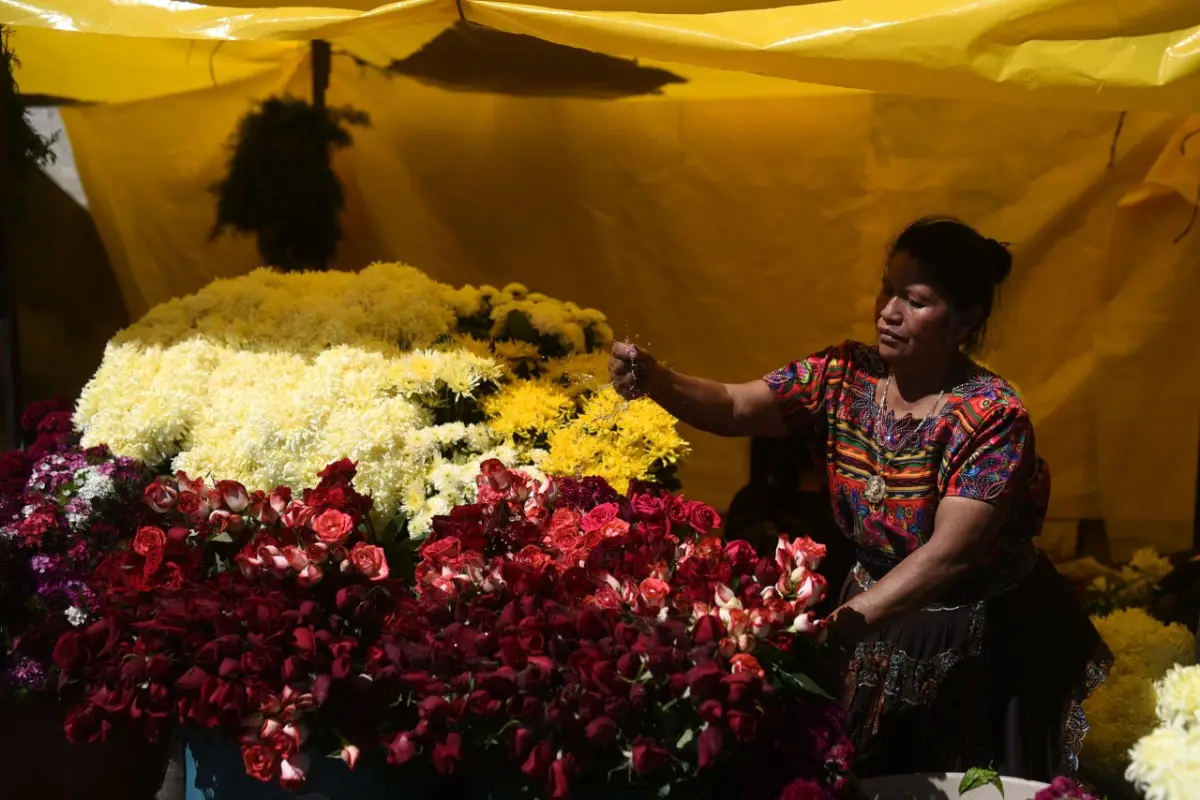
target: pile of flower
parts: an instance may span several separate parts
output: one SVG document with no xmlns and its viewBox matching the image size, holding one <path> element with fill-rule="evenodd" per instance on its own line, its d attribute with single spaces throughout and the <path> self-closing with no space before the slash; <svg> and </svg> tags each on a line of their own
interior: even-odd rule
<svg viewBox="0 0 1200 800">
<path fill-rule="evenodd" d="M 812 662 L 805 633 L 816 627 L 808 610 L 826 590 L 816 569 L 824 548 L 807 539 L 781 538 L 774 558 L 759 558 L 745 542 L 723 542 L 714 510 L 635 481 L 624 495 L 599 478 L 539 480 L 490 460 L 481 466 L 475 501 L 436 518 L 415 567 L 406 568 L 404 542 L 391 542 L 372 525 L 371 500 L 355 490 L 353 464 L 342 460 L 321 471 L 319 485 L 302 493 L 249 491 L 229 480 L 210 485 L 182 474 L 153 481 L 144 489 L 146 518 L 100 561 L 89 583 L 99 603 L 90 623 L 59 638 L 53 654 L 65 682 L 79 686 L 86 700 L 67 717 L 67 735 L 75 741 L 103 739 L 118 719 L 133 720 L 158 737 L 179 721 L 224 730 L 239 739 L 247 773 L 292 789 L 303 785 L 312 754 L 338 753 L 351 768 L 362 759 L 452 773 L 463 769 L 560 798 L 581 787 L 617 784 L 663 788 L 732 771 L 748 796 L 833 797 L 845 790 L 851 750 L 841 734 L 840 712 L 803 673 Z"/>
<path fill-rule="evenodd" d="M 432 519 L 471 499 L 479 463 L 495 458 L 537 474 L 598 475 L 623 490 L 631 479 L 667 482 L 687 448 L 670 416 L 648 401 L 624 403 L 602 383 L 612 332 L 599 312 L 551 299 L 514 284 L 502 289 L 446 286 L 409 267 L 379 263 L 362 271 L 288 274 L 260 270 L 243 277 L 215 282 L 197 294 L 160 305 L 109 343 L 101 366 L 80 397 L 75 420 L 87 446 L 103 444 L 160 470 L 233 479 L 252 489 L 311 485 L 324 465 L 348 456 L 359 465 L 358 485 L 374 499 L 374 521 L 381 526 L 396 517 L 415 538 L 428 533 Z"/>
<path fill-rule="evenodd" d="M 96 608 L 97 599 L 86 581 L 103 546 L 114 541 L 127 510 L 137 511 L 145 478 L 138 464 L 128 459 L 116 458 L 104 448 L 79 449 L 70 425 L 70 412 L 55 402 L 31 405 L 21 423 L 31 443 L 25 451 L 13 451 L 0 458 L 0 688 L 0 693 L 20 696 L 43 689 L 48 681 L 50 653 L 59 634 L 85 623 Z"/>
<path fill-rule="evenodd" d="M 1097 629 L 1114 654 L 1115 662 L 1107 680 L 1082 704 L 1090 724 L 1081 755 L 1081 768 L 1088 779 L 1114 798 L 1129 790 L 1123 776 L 1129 763 L 1129 751 L 1136 741 L 1155 727 L 1154 683 L 1177 664 L 1191 664 L 1194 652 L 1195 637 L 1182 625 L 1164 625 L 1141 609 L 1128 609 L 1092 619 Z"/>
<path fill-rule="evenodd" d="M 1142 792 L 1146 800 L 1189 800 L 1195 797 L 1200 783 L 1200 666 L 1177 666 L 1155 684 L 1157 728 L 1139 740 L 1130 753 L 1131 762 L 1125 777 Z"/>
<path fill-rule="evenodd" d="M 1083 605 L 1089 613 L 1102 615 L 1130 608 L 1149 608 L 1153 606 L 1163 581 L 1174 569 L 1169 559 L 1162 556 L 1153 548 L 1143 548 L 1136 551 L 1129 562 L 1118 569 L 1109 569 L 1095 563 L 1097 574 L 1091 576 L 1081 593 Z"/>
</svg>

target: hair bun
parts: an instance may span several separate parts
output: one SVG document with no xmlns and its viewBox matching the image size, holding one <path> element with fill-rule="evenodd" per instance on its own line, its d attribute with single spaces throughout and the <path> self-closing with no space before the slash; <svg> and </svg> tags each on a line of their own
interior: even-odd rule
<svg viewBox="0 0 1200 800">
<path fill-rule="evenodd" d="M 1009 276 L 1012 270 L 1013 260 L 1007 244 L 988 237 L 986 241 L 989 248 L 994 254 L 991 266 L 993 280 L 996 285 L 1003 283 Z"/>
</svg>

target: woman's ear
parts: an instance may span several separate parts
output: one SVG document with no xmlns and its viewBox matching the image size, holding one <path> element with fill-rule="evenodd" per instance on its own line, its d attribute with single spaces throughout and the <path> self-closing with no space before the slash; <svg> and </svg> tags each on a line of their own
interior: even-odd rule
<svg viewBox="0 0 1200 800">
<path fill-rule="evenodd" d="M 950 318 L 950 338 L 957 345 L 961 345 L 984 322 L 984 312 L 981 306 L 973 305 L 962 311 L 952 310 Z"/>
</svg>

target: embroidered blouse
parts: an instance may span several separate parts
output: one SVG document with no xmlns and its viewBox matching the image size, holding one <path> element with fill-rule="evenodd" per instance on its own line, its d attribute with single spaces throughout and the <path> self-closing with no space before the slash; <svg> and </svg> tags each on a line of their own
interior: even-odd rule
<svg viewBox="0 0 1200 800">
<path fill-rule="evenodd" d="M 943 497 L 961 496 L 993 504 L 1008 504 L 1009 510 L 986 561 L 1000 565 L 1009 578 L 1017 578 L 1034 559 L 1032 539 L 1041 532 L 1049 497 L 1049 470 L 1035 453 L 1033 428 L 1023 404 L 1008 381 L 981 368 L 969 380 L 947 396 L 946 404 L 915 434 L 913 429 L 922 422 L 908 415 L 898 418 L 889 410 L 882 415 L 875 397 L 887 371 L 876 348 L 850 341 L 784 366 L 765 377 L 790 428 L 802 432 L 814 448 L 823 449 L 834 517 L 841 530 L 868 556 L 896 563 L 934 536 L 934 516 Z M 867 480 L 878 472 L 886 479 L 885 499 L 874 508 L 863 496 Z"/>
</svg>

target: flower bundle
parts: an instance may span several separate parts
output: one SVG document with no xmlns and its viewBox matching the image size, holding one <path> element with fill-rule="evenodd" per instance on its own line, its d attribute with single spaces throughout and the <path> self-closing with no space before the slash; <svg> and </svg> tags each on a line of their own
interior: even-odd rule
<svg viewBox="0 0 1200 800">
<path fill-rule="evenodd" d="M 1101 800 L 1098 796 L 1088 791 L 1077 782 L 1069 778 L 1060 776 L 1054 779 L 1050 786 L 1041 790 L 1035 795 L 1034 800 Z"/>
<path fill-rule="evenodd" d="M 139 459 L 161 471 L 218 476 L 257 490 L 313 484 L 324 466 L 346 456 L 358 464 L 357 485 L 374 499 L 373 514 L 378 525 L 397 517 L 415 538 L 426 535 L 434 518 L 471 499 L 479 463 L 494 458 L 536 473 L 602 475 L 622 490 L 631 479 L 664 481 L 688 450 L 671 417 L 646 400 L 622 405 L 613 390 L 600 387 L 612 334 L 601 313 L 549 298 L 515 284 L 502 289 L 446 286 L 410 267 L 378 263 L 358 273 L 278 273 L 263 269 L 237 279 L 217 281 L 194 295 L 160 305 L 109 343 L 101 366 L 80 397 L 75 420 L 86 445 L 108 444 L 116 453 Z"/>
<path fill-rule="evenodd" d="M 145 478 L 138 463 L 114 456 L 104 447 L 81 450 L 70 427 L 70 412 L 53 402 L 32 405 L 23 416 L 22 425 L 32 442 L 27 450 L 10 452 L 0 458 L 0 645 L 0 693 L 22 695 L 44 689 L 50 674 L 50 652 L 59 633 L 84 624 L 96 609 L 98 600 L 86 581 L 104 545 L 116 538 L 118 527 L 135 496 L 139 497 Z"/>
<path fill-rule="evenodd" d="M 1196 639 L 1183 625 L 1164 625 L 1142 609 L 1128 609 L 1093 619 L 1094 624 L 1115 655 L 1115 662 L 1107 680 L 1082 705 L 1091 725 L 1081 755 L 1082 770 L 1089 780 L 1115 797 L 1127 785 L 1124 780 L 1131 746 L 1155 727 L 1154 682 L 1160 679 L 1177 663 L 1191 664 Z"/>
<path fill-rule="evenodd" d="M 1130 752 L 1130 764 L 1125 776 L 1149 800 L 1183 800 L 1194 797 L 1200 782 L 1200 666 L 1176 666 L 1155 684 L 1157 728 L 1139 740 Z"/>
<path fill-rule="evenodd" d="M 466 769 L 554 798 L 583 787 L 615 783 L 660 788 L 733 769 L 747 787 L 784 796 L 831 797 L 844 788 L 851 748 L 841 735 L 840 711 L 804 677 L 806 642 L 795 634 L 814 627 L 808 610 L 825 592 L 816 568 L 823 549 L 809 540 L 782 538 L 774 558 L 759 558 L 745 543 L 721 541 L 713 509 L 638 483 L 622 496 L 600 478 L 540 480 L 489 460 L 478 475 L 476 501 L 437 518 L 408 584 L 397 548 L 385 553 L 371 521 L 370 501 L 353 488 L 354 465 L 340 461 L 323 470 L 317 487 L 300 493 L 248 491 L 232 481 L 209 486 L 184 475 L 157 479 L 144 489 L 145 518 L 99 564 L 90 581 L 100 603 L 93 622 L 60 637 L 53 656 L 66 681 L 80 685 L 86 700 L 67 717 L 67 734 L 73 741 L 103 739 L 117 719 L 137 720 L 154 737 L 180 721 L 237 735 L 248 774 L 292 788 L 303 785 L 313 753 L 334 753 L 353 769 L 363 760 L 427 766 L 444 775 Z"/>
</svg>

